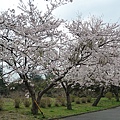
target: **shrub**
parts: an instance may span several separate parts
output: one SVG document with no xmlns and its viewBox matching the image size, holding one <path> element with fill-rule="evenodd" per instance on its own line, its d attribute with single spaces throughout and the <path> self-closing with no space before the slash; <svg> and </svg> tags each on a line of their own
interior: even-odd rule
<svg viewBox="0 0 120 120">
<path fill-rule="evenodd" d="M 47 107 L 47 104 L 44 98 L 42 98 L 40 102 L 40 107 L 45 108 Z"/>
<path fill-rule="evenodd" d="M 73 95 L 70 96 L 71 102 L 75 102 L 75 96 Z"/>
<path fill-rule="evenodd" d="M 92 99 L 91 96 L 87 96 L 87 98 L 86 98 L 88 103 L 90 103 Z"/>
<path fill-rule="evenodd" d="M 15 108 L 20 108 L 20 98 L 18 97 L 19 98 L 15 98 L 14 101 Z"/>
<path fill-rule="evenodd" d="M 60 106 L 60 103 L 57 99 L 55 102 L 55 106 L 58 107 Z"/>
<path fill-rule="evenodd" d="M 87 101 L 86 97 L 82 97 L 81 100 L 82 103 L 86 103 Z"/>
<path fill-rule="evenodd" d="M 66 106 L 66 99 L 64 97 L 59 96 L 55 99 L 60 103 L 61 106 Z"/>
<path fill-rule="evenodd" d="M 27 98 L 25 98 L 24 101 L 24 105 L 25 107 L 29 107 L 31 104 L 30 100 Z"/>
<path fill-rule="evenodd" d="M 107 92 L 105 95 L 105 97 L 109 99 L 110 101 L 112 98 L 112 93 L 111 92 Z"/>
<path fill-rule="evenodd" d="M 75 98 L 75 103 L 78 104 L 80 104 L 80 98 L 78 97 Z"/>
<path fill-rule="evenodd" d="M 48 97 L 44 98 L 46 99 L 47 105 L 49 107 L 51 107 L 52 103 L 50 98 Z"/>
<path fill-rule="evenodd" d="M 51 99 L 48 97 L 44 97 L 46 98 L 42 98 L 40 103 L 40 107 L 44 108 L 49 107 L 51 107 Z"/>
<path fill-rule="evenodd" d="M 4 109 L 3 108 L 4 102 L 2 98 L 0 98 L 0 111 Z"/>
</svg>

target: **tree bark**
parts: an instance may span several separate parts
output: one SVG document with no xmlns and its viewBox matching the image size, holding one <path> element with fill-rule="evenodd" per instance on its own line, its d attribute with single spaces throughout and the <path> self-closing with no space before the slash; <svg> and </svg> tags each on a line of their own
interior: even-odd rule
<svg viewBox="0 0 120 120">
<path fill-rule="evenodd" d="M 114 93 L 116 97 L 116 101 L 119 102 L 119 93 L 118 95 L 119 91 L 118 89 L 120 88 L 117 86 L 112 86 L 113 88 L 113 93 Z"/>
<path fill-rule="evenodd" d="M 32 104 L 31 113 L 34 115 L 38 114 L 38 108 L 35 102 L 36 100 L 36 96 L 34 91 L 29 84 L 28 81 L 24 81 L 26 86 L 30 93 L 32 100 Z M 38 102 L 38 104 L 39 104 L 39 103 Z"/>
<path fill-rule="evenodd" d="M 92 105 L 93 106 L 97 106 L 99 102 L 103 95 L 104 90 L 104 86 L 103 86 L 100 91 L 100 93 L 97 98 Z"/>
<path fill-rule="evenodd" d="M 114 93 L 116 97 L 116 101 L 119 102 L 119 97 L 118 93 Z"/>
<path fill-rule="evenodd" d="M 62 81 L 61 83 L 63 87 L 63 88 L 65 91 L 67 104 L 67 108 L 68 110 L 72 110 L 72 107 L 70 97 L 70 89 L 71 85 L 68 85 L 67 82 L 66 80 L 65 84 L 66 83 L 65 85 Z"/>
<path fill-rule="evenodd" d="M 110 89 L 113 94 L 114 94 L 116 98 L 116 102 L 119 102 L 120 101 L 119 98 L 119 87 L 114 85 L 111 85 L 111 89 Z"/>
<path fill-rule="evenodd" d="M 35 102 L 35 100 L 32 100 L 32 106 L 31 111 L 33 115 L 37 115 L 38 113 L 38 108 Z"/>
<path fill-rule="evenodd" d="M 67 108 L 68 110 L 72 110 L 72 105 L 71 104 L 70 95 L 68 91 L 66 94 L 67 104 Z"/>
</svg>

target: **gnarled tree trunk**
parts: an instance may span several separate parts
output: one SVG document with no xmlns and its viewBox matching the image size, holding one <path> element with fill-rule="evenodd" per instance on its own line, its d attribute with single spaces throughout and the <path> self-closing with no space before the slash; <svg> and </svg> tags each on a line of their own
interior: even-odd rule
<svg viewBox="0 0 120 120">
<path fill-rule="evenodd" d="M 97 98 L 92 105 L 93 106 L 97 106 L 97 105 L 102 97 L 103 95 L 104 90 L 104 86 L 103 86 L 100 91 L 100 93 Z"/>
<path fill-rule="evenodd" d="M 36 105 L 35 100 L 32 99 L 32 106 L 31 111 L 33 115 L 39 114 L 38 113 L 38 106 Z"/>
</svg>

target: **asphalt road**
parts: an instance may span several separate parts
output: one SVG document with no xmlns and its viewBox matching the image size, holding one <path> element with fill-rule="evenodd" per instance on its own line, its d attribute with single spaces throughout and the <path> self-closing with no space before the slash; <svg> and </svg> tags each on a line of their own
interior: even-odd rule
<svg viewBox="0 0 120 120">
<path fill-rule="evenodd" d="M 106 110 L 90 113 L 85 114 L 69 117 L 68 117 L 60 119 L 61 120 L 120 120 L 120 107 L 116 107 L 116 108 Z"/>
</svg>

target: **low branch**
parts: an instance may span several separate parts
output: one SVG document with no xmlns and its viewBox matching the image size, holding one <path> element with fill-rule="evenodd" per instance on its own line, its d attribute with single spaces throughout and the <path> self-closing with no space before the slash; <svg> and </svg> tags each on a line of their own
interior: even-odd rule
<svg viewBox="0 0 120 120">
<path fill-rule="evenodd" d="M 53 82 L 47 86 L 44 90 L 39 92 L 38 95 L 40 97 L 50 89 L 55 85 L 56 85 L 56 82 L 61 81 L 59 80 L 63 79 L 70 69 L 72 69 L 73 66 L 69 66 L 71 67 L 68 67 L 64 73 L 56 78 L 55 78 Z"/>
</svg>

